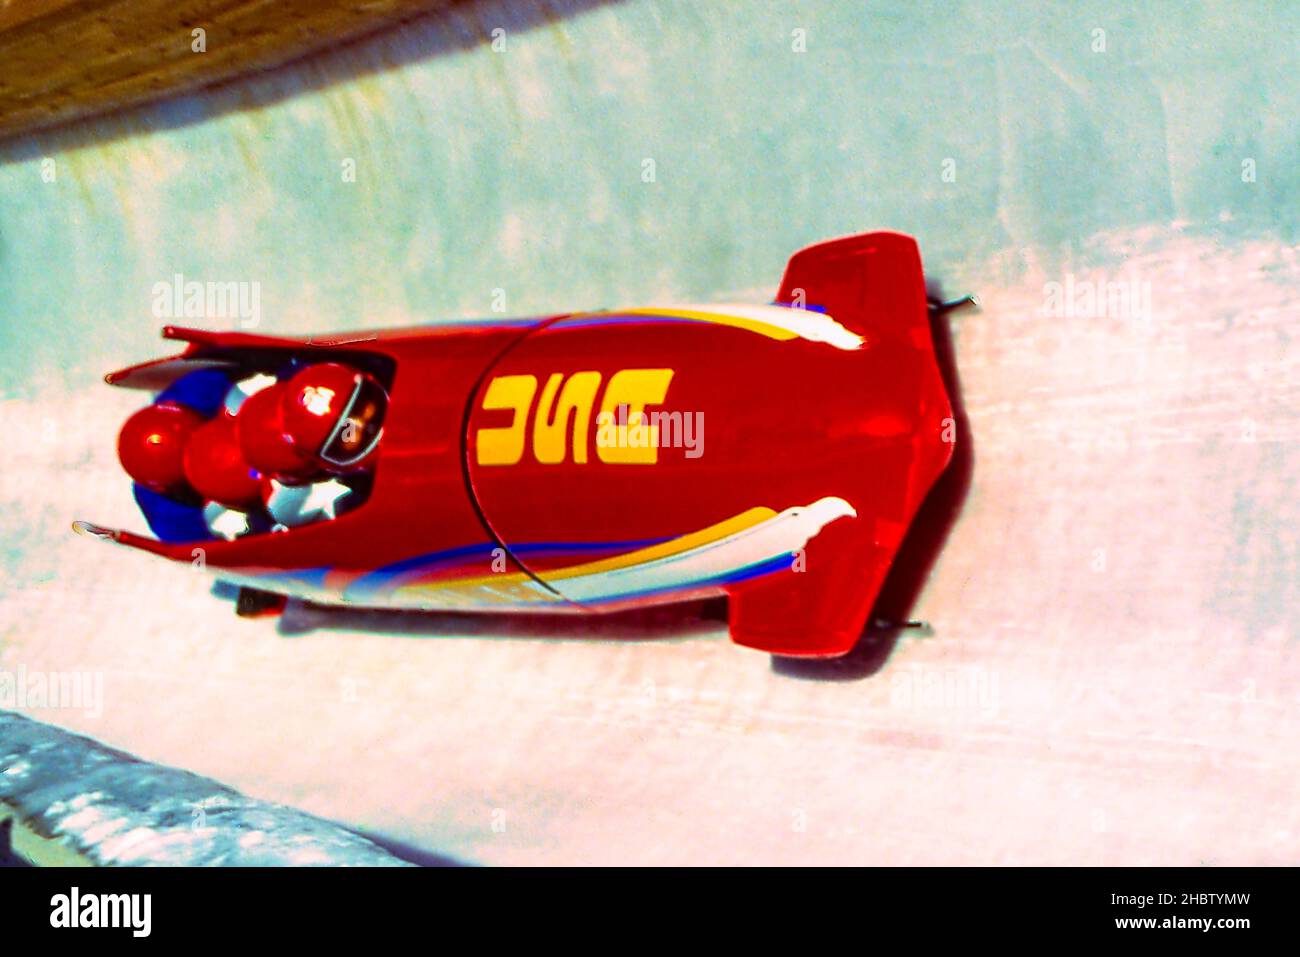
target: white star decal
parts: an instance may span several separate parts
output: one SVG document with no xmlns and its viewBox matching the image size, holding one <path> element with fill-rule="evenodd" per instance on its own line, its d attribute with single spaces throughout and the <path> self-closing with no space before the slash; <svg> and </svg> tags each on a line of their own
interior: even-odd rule
<svg viewBox="0 0 1300 957">
<path fill-rule="evenodd" d="M 276 522 L 289 527 L 294 527 L 325 519 L 336 518 L 338 502 L 352 493 L 350 488 L 333 479 L 304 486 L 288 486 L 273 480 L 273 490 L 267 501 L 267 508 Z"/>
<path fill-rule="evenodd" d="M 215 534 L 227 540 L 233 540 L 249 531 L 248 519 L 245 513 L 232 509 L 227 508 L 217 503 L 209 503 L 204 509 L 204 518 L 209 529 Z"/>
<path fill-rule="evenodd" d="M 334 479 L 311 485 L 311 491 L 302 508 L 304 514 L 321 516 L 333 520 L 336 516 L 336 506 L 341 499 L 351 494 L 351 489 Z"/>
</svg>

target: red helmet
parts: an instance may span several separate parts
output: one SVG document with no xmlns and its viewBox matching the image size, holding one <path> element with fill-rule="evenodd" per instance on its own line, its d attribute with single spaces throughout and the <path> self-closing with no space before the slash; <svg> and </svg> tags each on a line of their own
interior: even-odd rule
<svg viewBox="0 0 1300 957">
<path fill-rule="evenodd" d="M 320 363 L 302 369 L 291 378 L 281 399 L 282 426 L 295 451 L 327 471 L 341 473 L 359 470 L 371 464 L 376 453 L 388 400 L 382 385 L 372 376 L 340 363 Z"/>
<path fill-rule="evenodd" d="M 170 402 L 148 406 L 133 414 L 124 425 L 118 438 L 118 454 L 125 471 L 137 482 L 158 492 L 164 492 L 178 488 L 185 482 L 183 459 L 187 442 L 204 421 L 201 415 L 185 406 Z"/>
<path fill-rule="evenodd" d="M 185 475 L 196 491 L 205 498 L 234 509 L 243 510 L 260 500 L 261 476 L 249 463 L 242 454 L 237 437 L 234 419 L 224 414 L 220 414 L 194 432 L 185 451 L 184 460 Z"/>
<path fill-rule="evenodd" d="M 290 481 L 305 478 L 317 469 L 316 464 L 298 453 L 285 432 L 283 410 L 289 385 L 285 382 L 273 385 L 252 394 L 241 405 L 235 419 L 238 443 L 245 459 L 261 473 Z"/>
</svg>

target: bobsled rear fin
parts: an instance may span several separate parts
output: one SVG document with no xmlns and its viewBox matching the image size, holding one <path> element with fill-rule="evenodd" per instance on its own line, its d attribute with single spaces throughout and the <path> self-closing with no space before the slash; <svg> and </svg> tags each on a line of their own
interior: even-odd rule
<svg viewBox="0 0 1300 957">
<path fill-rule="evenodd" d="M 842 656 L 853 649 L 862 634 L 871 608 L 897 545 L 893 541 L 878 542 L 856 520 L 830 523 L 793 558 L 790 570 L 739 585 L 730 590 L 730 636 L 737 644 L 781 656 L 812 658 Z"/>
<path fill-rule="evenodd" d="M 930 337 L 921 260 L 916 240 L 903 234 L 882 231 L 844 237 L 807 247 L 791 256 L 775 301 L 780 304 L 822 309 L 842 325 L 870 341 L 896 336 L 906 338 L 916 347 L 929 347 Z"/>
</svg>

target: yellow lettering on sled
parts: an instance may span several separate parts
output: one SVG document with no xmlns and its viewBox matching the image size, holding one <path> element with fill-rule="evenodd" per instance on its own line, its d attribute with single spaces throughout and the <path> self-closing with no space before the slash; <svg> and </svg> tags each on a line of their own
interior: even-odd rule
<svg viewBox="0 0 1300 957">
<path fill-rule="evenodd" d="M 513 465 L 522 462 L 527 444 L 527 427 L 532 413 L 532 455 L 539 464 L 561 464 L 571 459 L 576 464 L 587 464 L 592 414 L 602 382 L 600 371 L 584 370 L 570 374 L 552 373 L 537 397 L 538 376 L 514 374 L 494 377 L 489 383 L 480 406 L 483 411 L 509 410 L 514 414 L 508 426 L 478 428 L 475 437 L 475 459 L 478 465 Z M 674 374 L 674 369 L 622 369 L 608 379 L 598 409 L 595 450 L 600 461 L 611 464 L 654 464 L 658 459 L 658 427 L 649 424 L 644 408 L 664 402 Z"/>
</svg>

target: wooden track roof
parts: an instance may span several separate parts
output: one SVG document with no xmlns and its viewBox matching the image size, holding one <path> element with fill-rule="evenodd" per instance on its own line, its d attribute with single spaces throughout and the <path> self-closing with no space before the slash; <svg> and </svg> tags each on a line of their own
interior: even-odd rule
<svg viewBox="0 0 1300 957">
<path fill-rule="evenodd" d="M 451 4 L 455 0 L 0 0 L 0 139 L 213 84 L 284 63 Z M 195 52 L 194 29 L 204 29 L 206 52 Z"/>
</svg>

